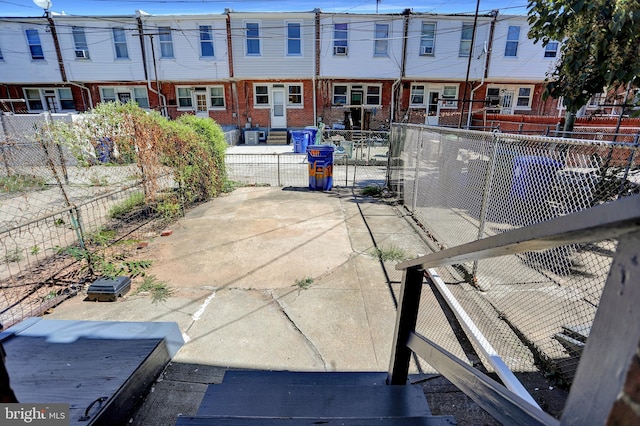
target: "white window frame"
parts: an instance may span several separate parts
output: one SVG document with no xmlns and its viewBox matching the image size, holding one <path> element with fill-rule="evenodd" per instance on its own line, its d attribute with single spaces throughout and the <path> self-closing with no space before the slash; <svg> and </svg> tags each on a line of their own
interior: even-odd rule
<svg viewBox="0 0 640 426">
<path fill-rule="evenodd" d="M 171 26 L 161 25 L 157 26 L 158 37 L 157 35 L 160 53 L 160 59 L 175 59 L 175 54 L 172 35 L 172 31 Z M 165 49 L 167 50 L 165 53 Z"/>
<path fill-rule="evenodd" d="M 72 36 L 74 44 L 75 49 L 74 54 L 76 60 L 89 60 L 90 58 L 87 39 L 84 27 L 78 26 L 72 26 Z"/>
<path fill-rule="evenodd" d="M 298 108 L 298 107 L 302 108 L 304 105 L 304 89 L 302 83 L 296 84 L 287 84 L 287 106 Z M 291 96 L 299 97 L 300 101 L 298 102 L 291 102 Z M 293 88 L 299 88 L 299 93 L 292 93 L 291 90 Z"/>
<path fill-rule="evenodd" d="M 28 111 L 33 112 L 49 111 L 46 99 L 46 91 L 53 91 L 55 95 L 55 100 L 57 107 L 55 112 L 76 111 L 75 102 L 73 95 L 72 89 L 67 87 L 58 88 L 44 87 L 46 88 L 30 87 L 25 87 L 23 90 L 24 97 L 26 101 Z M 29 101 L 36 101 L 40 102 L 41 108 L 32 108 Z M 74 104 L 72 108 L 63 108 L 63 101 L 70 101 Z M 34 98 L 29 98 L 28 91 L 37 91 L 38 99 Z M 69 93 L 70 97 L 62 96 L 63 91 Z"/>
<path fill-rule="evenodd" d="M 199 51 L 201 59 L 207 58 L 207 59 L 211 58 L 215 58 L 214 34 L 214 30 L 213 25 L 209 24 L 198 24 L 198 30 L 200 47 Z M 211 48 L 211 55 L 204 55 L 203 44 L 210 44 Z M 203 34 L 208 34 L 209 40 L 203 39 Z"/>
<path fill-rule="evenodd" d="M 245 21 L 243 26 L 244 30 L 245 46 L 245 56 L 262 56 L 262 46 L 260 32 L 261 34 L 261 21 Z M 249 51 L 249 41 L 257 41 L 258 51 L 257 53 L 252 52 L 251 54 Z M 249 38 L 249 25 L 257 25 L 257 36 Z"/>
<path fill-rule="evenodd" d="M 332 105 L 347 105 L 349 104 L 349 100 L 350 88 L 348 84 L 334 84 L 332 88 Z M 343 87 L 346 89 L 344 94 L 336 94 L 336 88 L 338 87 Z M 336 102 L 336 97 L 340 97 L 340 98 L 344 97 L 345 100 L 343 104 L 343 102 Z"/>
<path fill-rule="evenodd" d="M 119 100 L 119 94 L 124 94 L 128 93 L 131 100 L 137 101 L 141 108 L 146 109 L 150 108 L 148 91 L 146 86 L 99 86 L 100 101 L 103 102 L 115 101 Z M 104 95 L 104 90 L 114 90 L 114 98 L 106 98 Z M 138 99 L 146 99 L 146 106 L 141 105 L 138 101 Z M 146 96 L 139 96 L 140 91 L 143 91 Z M 136 94 L 136 88 L 138 91 Z"/>
<path fill-rule="evenodd" d="M 589 109 L 600 109 L 603 104 L 606 103 L 606 99 L 607 95 L 606 91 L 597 94 L 595 94 L 591 97 L 587 103 L 586 108 Z"/>
<path fill-rule="evenodd" d="M 459 84 L 446 84 L 442 86 L 442 89 L 440 107 L 442 109 L 458 109 L 458 101 L 457 101 L 459 89 Z M 447 94 L 448 88 L 449 90 L 453 89 L 453 94 Z"/>
<path fill-rule="evenodd" d="M 387 22 L 374 22 L 374 42 L 373 57 L 389 57 L 389 42 L 391 29 L 391 25 Z M 381 29 L 386 26 L 386 35 L 384 29 Z M 382 33 L 379 32 L 379 26 L 382 31 Z M 384 36 L 380 37 L 381 33 Z"/>
<path fill-rule="evenodd" d="M 287 56 L 303 56 L 303 23 L 300 21 L 285 21 L 285 41 L 286 45 L 285 48 Z M 289 30 L 289 24 L 298 25 L 299 37 L 291 37 Z M 290 48 L 289 41 L 296 41 L 299 45 L 299 52 L 291 52 L 289 48 Z"/>
<path fill-rule="evenodd" d="M 410 107 L 417 108 L 425 108 L 426 102 L 427 84 L 420 84 L 412 83 L 410 90 Z M 414 95 L 415 97 L 419 96 L 423 98 L 421 102 L 414 102 Z M 420 90 L 422 90 L 422 93 L 416 93 Z"/>
<path fill-rule="evenodd" d="M 421 35 L 419 47 L 419 56 L 435 56 L 435 45 L 437 26 L 437 22 L 425 21 L 421 21 Z M 425 32 L 425 25 L 433 26 L 432 36 Z"/>
<path fill-rule="evenodd" d="M 545 47 L 544 58 L 553 59 L 557 58 L 559 49 L 559 42 L 555 41 L 550 41 Z"/>
<path fill-rule="evenodd" d="M 535 86 L 531 85 L 525 85 L 523 86 L 518 86 L 514 92 L 513 109 L 516 110 L 531 110 L 531 107 L 534 95 L 535 90 Z M 526 106 L 522 105 L 518 105 L 520 100 L 525 98 L 529 99 Z M 520 91 L 524 89 L 529 89 L 529 96 L 523 96 Z"/>
<path fill-rule="evenodd" d="M 185 86 L 176 86 L 176 99 L 177 109 L 180 111 L 190 111 L 194 110 L 193 99 L 193 87 Z M 188 105 L 181 105 L 180 99 L 188 101 Z"/>
<path fill-rule="evenodd" d="M 348 56 L 349 34 L 349 22 L 334 22 L 332 26 L 332 36 L 333 56 Z M 337 38 L 335 33 L 344 33 L 344 38 Z M 339 26 L 345 25 L 345 29 L 337 29 L 338 24 Z"/>
<path fill-rule="evenodd" d="M 460 57 L 468 57 L 472 54 L 473 48 L 472 44 L 473 36 L 473 24 L 465 23 L 463 21 L 460 36 L 459 54 L 457 55 Z M 465 38 L 465 30 L 470 31 L 471 35 L 467 38 Z"/>
<path fill-rule="evenodd" d="M 209 106 L 209 109 L 214 110 L 226 110 L 226 105 L 225 90 L 224 85 L 213 85 L 207 87 L 207 95 L 208 99 L 207 102 Z M 214 105 L 213 102 L 214 99 L 222 99 L 222 105 Z M 217 95 L 219 94 L 214 95 L 213 91 L 218 89 L 222 89 L 222 95 Z"/>
<path fill-rule="evenodd" d="M 517 58 L 521 28 L 521 26 L 515 25 L 509 25 L 507 32 L 505 48 L 504 57 L 511 58 Z M 511 31 L 512 28 L 517 28 L 517 38 L 513 38 Z"/>
<path fill-rule="evenodd" d="M 253 93 L 254 97 L 253 102 L 254 108 L 270 108 L 271 104 L 271 85 L 262 83 L 253 83 Z M 258 103 L 258 97 L 266 97 L 267 103 Z M 266 93 L 262 93 L 258 94 L 258 87 L 266 87 Z"/>
<path fill-rule="evenodd" d="M 44 61 L 45 57 L 41 39 L 39 35 L 39 30 L 36 28 L 25 28 L 24 32 L 32 61 Z M 36 40 L 30 40 L 29 34 L 35 34 L 36 39 L 37 37 L 37 43 L 35 43 Z M 34 48 L 39 49 L 39 52 L 34 53 Z"/>
<path fill-rule="evenodd" d="M 363 105 L 368 106 L 382 106 L 382 84 L 366 84 L 364 87 L 364 94 Z M 377 97 L 379 102 L 375 103 L 369 103 L 369 96 L 373 96 Z M 374 88 L 378 88 L 378 94 L 370 93 L 370 89 Z"/>
<path fill-rule="evenodd" d="M 126 31 L 124 27 L 112 27 L 111 29 L 113 41 L 114 52 L 114 56 L 116 60 L 125 60 L 129 59 L 128 46 L 126 39 Z M 119 52 L 118 46 L 124 46 L 124 56 L 118 56 L 118 50 Z M 116 31 L 123 36 L 122 40 L 118 41 L 118 39 L 120 34 L 116 35 Z"/>
</svg>

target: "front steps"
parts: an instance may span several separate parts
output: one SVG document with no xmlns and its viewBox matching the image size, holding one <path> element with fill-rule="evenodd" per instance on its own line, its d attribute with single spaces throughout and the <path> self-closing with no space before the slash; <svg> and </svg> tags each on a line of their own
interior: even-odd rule
<svg viewBox="0 0 640 426">
<path fill-rule="evenodd" d="M 288 140 L 288 134 L 287 130 L 275 130 L 273 129 L 269 131 L 266 143 L 269 145 L 286 145 Z"/>
<path fill-rule="evenodd" d="M 209 385 L 196 416 L 178 418 L 176 426 L 217 424 L 226 425 L 308 425 L 316 424 L 331 425 L 456 425 L 455 419 L 450 416 L 432 416 L 422 389 L 416 386 L 386 386 L 386 373 L 352 373 L 228 371 L 221 385 Z"/>
</svg>

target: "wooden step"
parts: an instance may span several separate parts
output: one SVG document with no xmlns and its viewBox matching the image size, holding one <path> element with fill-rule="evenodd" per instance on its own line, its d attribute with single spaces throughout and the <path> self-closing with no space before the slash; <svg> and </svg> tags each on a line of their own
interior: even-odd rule
<svg viewBox="0 0 640 426">
<path fill-rule="evenodd" d="M 223 384 L 250 384 L 260 383 L 276 385 L 352 385 L 350 386 L 381 385 L 386 386 L 387 372 L 303 372 L 281 371 L 237 370 L 230 370 L 225 372 Z"/>
<path fill-rule="evenodd" d="M 427 416 L 431 414 L 422 389 L 415 386 L 359 386 L 313 385 L 274 385 L 265 383 L 227 384 L 209 385 L 196 416 L 246 417 L 325 418 L 343 417 L 356 418 L 398 417 L 414 417 Z"/>
<path fill-rule="evenodd" d="M 401 417 L 371 418 L 326 418 L 322 417 L 310 418 L 280 418 L 218 417 L 184 417 L 180 416 L 175 424 L 177 426 L 199 426 L 212 425 L 235 426 L 282 426 L 294 425 L 315 426 L 343 426 L 347 425 L 352 426 L 455 426 L 457 423 L 452 416 Z"/>
</svg>

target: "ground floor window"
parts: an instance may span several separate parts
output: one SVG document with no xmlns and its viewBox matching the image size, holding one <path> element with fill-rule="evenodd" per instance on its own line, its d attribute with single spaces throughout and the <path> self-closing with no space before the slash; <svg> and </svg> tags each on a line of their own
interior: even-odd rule
<svg viewBox="0 0 640 426">
<path fill-rule="evenodd" d="M 127 86 L 119 86 L 115 87 L 100 87 L 101 101 L 104 102 L 113 102 L 118 101 L 124 103 L 134 100 L 141 108 L 149 108 L 148 89 L 144 86 L 129 87 Z"/>
<path fill-rule="evenodd" d="M 26 88 L 23 90 L 27 105 L 29 111 L 34 112 L 48 111 L 52 112 L 71 111 L 75 111 L 75 102 L 73 98 L 72 90 L 69 88 Z"/>
<path fill-rule="evenodd" d="M 382 98 L 382 85 L 378 84 L 333 84 L 332 105 L 356 105 L 381 106 Z"/>
<path fill-rule="evenodd" d="M 272 97 L 271 93 L 273 88 L 285 89 L 286 106 L 290 107 L 303 106 L 303 83 L 286 83 L 270 84 L 256 83 L 254 86 L 254 105 L 258 107 L 266 107 L 271 105 L 272 101 Z"/>
</svg>

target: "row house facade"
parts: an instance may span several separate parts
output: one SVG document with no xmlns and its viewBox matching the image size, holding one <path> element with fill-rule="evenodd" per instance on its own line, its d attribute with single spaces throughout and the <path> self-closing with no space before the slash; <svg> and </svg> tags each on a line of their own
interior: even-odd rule
<svg viewBox="0 0 640 426">
<path fill-rule="evenodd" d="M 529 27 L 525 16 L 501 16 L 496 12 L 481 16 L 421 14 L 408 10 L 399 14 L 340 14 L 319 12 L 246 13 L 227 10 L 222 14 L 174 15 L 149 15 L 139 10 L 134 16 L 73 16 L 49 14 L 45 17 L 0 18 L 0 107 L 7 112 L 85 112 L 100 102 L 135 100 L 142 108 L 153 109 L 173 118 L 186 113 L 211 117 L 224 126 L 267 129 L 301 128 L 322 121 L 328 125 L 370 129 L 386 128 L 393 121 L 450 125 L 473 109 L 512 114 L 557 114 L 557 104 L 542 100 L 543 80 L 559 54 L 559 43 L 535 44 L 527 37 Z"/>
</svg>

